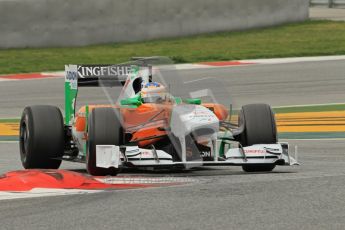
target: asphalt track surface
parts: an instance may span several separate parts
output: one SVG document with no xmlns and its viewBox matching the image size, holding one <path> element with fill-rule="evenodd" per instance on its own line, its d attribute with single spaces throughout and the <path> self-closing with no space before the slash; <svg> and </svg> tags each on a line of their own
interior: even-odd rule
<svg viewBox="0 0 345 230">
<path fill-rule="evenodd" d="M 289 140 L 291 145 L 298 145 L 301 167 L 277 167 L 273 173 L 244 174 L 238 167 L 209 167 L 186 172 L 168 174 L 134 171 L 126 172 L 125 175 L 138 175 L 188 177 L 194 179 L 193 183 L 182 186 L 138 190 L 112 191 L 94 194 L 23 199 L 18 200 L 0 201 L 0 229 L 214 229 L 345 229 L 345 140 Z M 245 66 L 207 70 L 188 70 L 186 81 L 201 78 L 218 76 L 224 80 L 225 86 L 230 89 L 235 105 L 257 102 L 265 102 L 276 106 L 298 104 L 331 103 L 344 102 L 345 61 L 333 61 L 276 65 Z M 36 81 L 14 82 L 1 82 L 0 87 L 0 100 L 1 108 L 0 117 L 19 116 L 23 107 L 28 104 L 56 104 L 63 107 L 63 95 L 62 78 Z M 20 169 L 18 143 L 0 143 L 0 173 Z M 62 168 L 83 172 L 83 164 L 63 163 Z"/>
</svg>

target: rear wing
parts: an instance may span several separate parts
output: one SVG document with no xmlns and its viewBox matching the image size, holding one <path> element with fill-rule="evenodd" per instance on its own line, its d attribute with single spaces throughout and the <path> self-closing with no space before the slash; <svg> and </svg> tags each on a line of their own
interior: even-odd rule
<svg viewBox="0 0 345 230">
<path fill-rule="evenodd" d="M 144 78 L 143 81 L 151 81 L 152 77 L 152 67 L 148 65 L 144 64 L 139 65 L 127 64 L 121 64 L 117 65 L 65 65 L 65 124 L 70 125 L 74 118 L 75 114 L 76 99 L 77 97 L 79 87 L 112 87 L 116 86 L 123 87 L 126 82 L 126 87 L 130 83 L 136 80 L 136 78 Z M 127 90 L 132 90 L 131 85 Z"/>
</svg>

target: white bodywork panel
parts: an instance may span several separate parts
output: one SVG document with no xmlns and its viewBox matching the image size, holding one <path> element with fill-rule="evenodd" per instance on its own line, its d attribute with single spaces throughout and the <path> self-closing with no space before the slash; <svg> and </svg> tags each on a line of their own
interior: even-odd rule
<svg viewBox="0 0 345 230">
<path fill-rule="evenodd" d="M 111 145 L 97 145 L 96 148 L 96 166 L 102 168 L 109 168 L 111 167 L 118 168 L 120 163 L 120 150 L 119 146 Z"/>
<path fill-rule="evenodd" d="M 209 138 L 211 139 L 217 139 L 217 133 L 219 129 L 219 120 L 215 114 L 207 108 L 203 106 L 199 105 L 190 105 L 186 104 L 174 107 L 171 117 L 171 130 L 174 135 L 178 137 L 183 137 L 195 130 L 199 128 L 207 128 L 212 129 L 216 132 Z"/>
<path fill-rule="evenodd" d="M 170 127 L 171 127 L 171 132 L 178 138 L 181 145 L 181 156 L 182 162 L 187 162 L 186 158 L 186 143 L 186 135 L 190 134 L 194 131 L 204 129 L 212 130 L 214 131 L 202 136 L 205 138 L 209 138 L 210 142 L 215 143 L 219 129 L 219 120 L 215 114 L 207 108 L 203 106 L 199 105 L 191 105 L 185 104 L 174 107 L 173 111 L 172 111 Z M 187 169 L 189 167 L 186 163 Z M 201 166 L 200 162 L 198 166 Z"/>
<path fill-rule="evenodd" d="M 248 147 L 243 147 L 244 154 L 245 154 L 247 158 L 252 158 L 270 156 L 274 156 L 281 155 L 283 152 L 282 146 L 279 144 L 256 144 L 258 145 L 246 146 Z M 243 153 L 241 153 L 240 148 L 232 148 L 234 149 L 229 149 L 225 154 L 226 159 L 231 158 L 236 158 L 243 157 Z"/>
<path fill-rule="evenodd" d="M 136 146 L 132 146 L 130 147 L 126 147 L 125 155 L 126 155 L 128 162 L 138 166 L 153 165 L 168 164 L 172 164 L 173 162 L 172 156 L 164 151 L 160 150 L 147 149 L 143 149 Z"/>
<path fill-rule="evenodd" d="M 169 154 L 161 150 L 145 149 L 140 148 L 136 146 L 130 146 L 126 147 L 125 153 L 125 157 L 121 154 L 119 146 L 111 145 L 96 145 L 96 166 L 102 168 L 108 168 L 113 167 L 118 168 L 125 160 L 134 165 L 139 166 L 169 164 L 173 164 L 172 156 Z"/>
<path fill-rule="evenodd" d="M 226 161 L 229 161 L 238 164 L 251 164 L 256 163 L 254 164 L 267 163 L 274 163 L 278 160 L 284 160 L 285 165 L 298 165 L 297 161 L 288 154 L 288 149 L 283 149 L 283 145 L 278 143 L 279 144 L 259 144 L 251 146 L 244 147 L 243 150 L 239 148 L 233 148 L 228 150 L 225 154 Z M 283 143 L 287 146 L 288 148 L 287 144 Z"/>
</svg>

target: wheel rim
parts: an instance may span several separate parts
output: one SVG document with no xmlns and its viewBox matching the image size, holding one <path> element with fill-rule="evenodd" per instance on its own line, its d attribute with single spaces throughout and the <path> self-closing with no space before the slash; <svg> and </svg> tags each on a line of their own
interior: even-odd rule
<svg viewBox="0 0 345 230">
<path fill-rule="evenodd" d="M 30 136 L 28 128 L 25 122 L 23 122 L 20 128 L 20 139 L 21 147 L 22 159 L 25 163 L 26 159 L 28 150 L 29 140 Z"/>
</svg>

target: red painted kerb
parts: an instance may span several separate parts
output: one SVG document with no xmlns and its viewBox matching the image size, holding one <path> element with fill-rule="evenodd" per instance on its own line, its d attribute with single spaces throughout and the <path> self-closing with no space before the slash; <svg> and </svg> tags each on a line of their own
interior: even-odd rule
<svg viewBox="0 0 345 230">
<path fill-rule="evenodd" d="M 153 184 L 133 184 L 129 183 L 119 184 L 107 184 L 97 180 L 93 177 L 88 175 L 70 171 L 62 170 L 54 170 L 35 169 L 31 170 L 25 170 L 15 171 L 9 172 L 0 176 L 0 191 L 15 191 L 20 192 L 29 191 L 35 188 L 67 189 L 101 190 L 112 189 L 121 189 L 142 188 L 153 187 L 158 186 Z"/>
<path fill-rule="evenodd" d="M 4 79 L 17 80 L 22 80 L 37 79 L 50 78 L 54 77 L 58 77 L 60 76 L 52 75 L 44 75 L 40 73 L 25 73 L 23 74 L 17 74 L 3 75 L 1 76 L 0 74 L 0 78 Z"/>
</svg>

